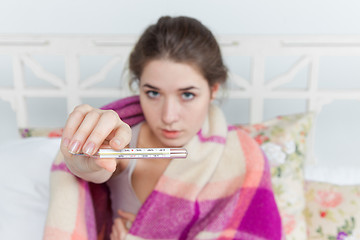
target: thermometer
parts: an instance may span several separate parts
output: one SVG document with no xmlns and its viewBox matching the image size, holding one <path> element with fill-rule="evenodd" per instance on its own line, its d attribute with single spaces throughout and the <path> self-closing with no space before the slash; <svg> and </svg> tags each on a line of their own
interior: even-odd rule
<svg viewBox="0 0 360 240">
<path fill-rule="evenodd" d="M 112 149 L 108 149 L 104 148 L 103 149 L 99 149 L 99 151 L 95 154 L 90 157 L 101 158 L 117 158 L 130 159 L 151 158 L 186 158 L 187 156 L 187 150 L 183 148 L 125 148 L 118 151 Z M 80 155 L 85 155 L 83 154 L 77 154 Z"/>
</svg>

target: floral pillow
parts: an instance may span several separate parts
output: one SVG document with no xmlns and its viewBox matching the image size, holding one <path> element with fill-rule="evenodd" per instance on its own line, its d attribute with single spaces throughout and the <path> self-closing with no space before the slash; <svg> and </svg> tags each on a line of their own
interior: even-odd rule
<svg viewBox="0 0 360 240">
<path fill-rule="evenodd" d="M 303 212 L 305 208 L 304 183 L 304 178 L 303 165 L 305 161 L 306 149 L 306 138 L 310 132 L 312 125 L 313 113 L 304 113 L 279 117 L 262 123 L 246 126 L 239 126 L 249 133 L 258 142 L 268 158 L 271 165 L 272 182 L 276 200 L 281 215 L 283 227 L 287 240 L 298 240 L 307 239 L 306 221 Z"/>
<path fill-rule="evenodd" d="M 360 239 L 360 185 L 348 186 L 342 186 L 328 183 L 324 183 L 312 181 L 308 181 L 305 185 L 306 194 L 305 194 L 307 203 L 305 212 L 308 228 L 308 239 L 345 240 L 356 240 Z"/>
</svg>

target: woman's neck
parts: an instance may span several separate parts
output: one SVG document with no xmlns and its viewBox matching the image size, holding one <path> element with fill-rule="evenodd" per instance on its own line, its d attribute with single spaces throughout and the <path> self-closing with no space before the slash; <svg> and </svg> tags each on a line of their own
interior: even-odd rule
<svg viewBox="0 0 360 240">
<path fill-rule="evenodd" d="M 141 128 L 139 134 L 137 145 L 137 147 L 142 148 L 140 147 L 148 148 L 150 147 L 155 148 L 159 148 L 166 147 L 156 136 L 150 128 L 146 121 L 141 125 Z"/>
</svg>

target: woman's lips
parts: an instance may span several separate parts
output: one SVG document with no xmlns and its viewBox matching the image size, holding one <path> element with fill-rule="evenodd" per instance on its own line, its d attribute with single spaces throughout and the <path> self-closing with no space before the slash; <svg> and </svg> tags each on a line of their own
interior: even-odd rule
<svg viewBox="0 0 360 240">
<path fill-rule="evenodd" d="M 168 130 L 162 129 L 162 133 L 164 137 L 170 139 L 174 139 L 178 137 L 179 137 L 180 133 L 180 131 L 170 130 Z"/>
</svg>

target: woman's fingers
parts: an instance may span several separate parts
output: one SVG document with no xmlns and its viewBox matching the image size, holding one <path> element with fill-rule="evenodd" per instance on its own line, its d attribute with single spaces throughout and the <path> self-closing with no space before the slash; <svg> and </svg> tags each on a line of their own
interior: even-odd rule
<svg viewBox="0 0 360 240">
<path fill-rule="evenodd" d="M 106 159 L 92 158 L 90 156 L 95 154 L 101 146 L 107 145 L 115 150 L 119 150 L 125 147 L 130 142 L 131 136 L 131 130 L 129 126 L 121 120 L 116 112 L 111 110 L 102 110 L 93 108 L 88 105 L 80 105 L 70 114 L 64 129 L 61 147 L 61 151 L 69 168 L 79 176 L 88 177 L 90 173 L 97 172 L 102 169 L 104 169 L 111 173 L 115 172 L 117 163 L 115 159 Z M 89 157 L 72 154 L 83 153 Z M 94 178 L 98 179 L 99 175 Z"/>
<path fill-rule="evenodd" d="M 93 155 L 107 139 L 112 141 L 108 142 L 113 149 L 118 150 L 126 146 L 130 142 L 131 136 L 131 130 L 129 126 L 120 120 L 116 112 L 112 111 L 104 111 L 101 115 L 96 125 L 88 137 L 85 143 L 83 148 L 83 152 L 89 155 Z"/>
<path fill-rule="evenodd" d="M 137 216 L 131 213 L 122 211 L 123 210 L 118 209 L 118 212 L 119 216 L 123 218 L 132 222 L 135 220 L 136 217 Z"/>
<path fill-rule="evenodd" d="M 110 236 L 112 237 L 111 240 L 116 240 L 114 239 L 120 240 L 125 239 L 126 235 L 127 235 L 128 231 L 125 226 L 123 222 L 120 218 L 115 218 L 112 228 L 112 231 Z"/>
<path fill-rule="evenodd" d="M 82 152 L 88 155 L 93 155 L 105 142 L 109 142 L 110 147 L 116 150 L 122 149 L 130 142 L 131 136 L 131 130 L 129 126 L 120 119 L 116 112 L 109 110 L 100 110 L 92 108 L 87 105 L 81 105 L 75 108 L 68 118 L 63 134 L 62 147 L 68 149 L 64 149 L 74 154 Z"/>
<path fill-rule="evenodd" d="M 120 239 L 120 232 L 119 234 L 117 224 L 117 219 L 115 219 L 113 224 L 112 226 L 112 230 L 110 235 L 110 239 L 112 240 L 116 240 Z"/>
<path fill-rule="evenodd" d="M 83 149 L 82 153 L 83 152 L 89 155 L 92 155 L 92 152 L 89 152 L 90 150 L 94 150 L 94 146 L 90 145 L 86 146 L 84 144 L 91 133 L 98 123 L 98 122 L 101 117 L 101 113 L 96 110 L 91 110 L 93 111 L 88 112 L 82 121 L 80 125 L 74 134 L 68 148 L 71 153 L 78 153 Z M 86 151 L 83 150 L 85 149 Z"/>
<path fill-rule="evenodd" d="M 94 109 L 90 106 L 86 104 L 85 104 L 75 107 L 74 111 L 70 114 L 66 122 L 62 136 L 61 146 L 63 151 L 64 152 L 69 150 L 69 147 L 72 142 L 73 137 L 75 133 L 88 113 Z"/>
<path fill-rule="evenodd" d="M 110 239 L 112 240 L 119 239 L 125 239 L 125 238 L 128 233 L 130 226 L 127 226 L 128 224 L 126 223 L 130 223 L 130 224 L 134 221 L 136 216 L 134 214 L 122 211 L 123 210 L 118 210 L 118 215 L 119 213 L 120 218 L 115 218 L 112 227 L 112 231 L 110 235 Z"/>
<path fill-rule="evenodd" d="M 132 225 L 133 222 L 135 221 L 136 215 L 135 215 L 131 213 L 122 211 L 123 210 L 118 209 L 118 214 L 121 218 L 122 219 L 124 224 L 127 229 L 130 229 Z"/>
<path fill-rule="evenodd" d="M 74 134 L 78 129 L 81 124 L 87 113 L 93 109 L 91 106 L 87 105 L 78 105 L 74 110 L 69 116 L 66 122 L 63 132 L 62 137 L 62 141 L 61 145 L 65 153 L 68 149 Z"/>
<path fill-rule="evenodd" d="M 102 111 L 100 116 L 96 124 L 91 131 L 87 138 L 83 148 L 82 151 L 87 154 L 89 155 L 93 155 L 97 150 L 111 134 L 113 131 L 115 129 L 120 125 L 121 121 L 119 117 L 116 113 L 116 112 L 109 110 L 105 111 Z"/>
<path fill-rule="evenodd" d="M 109 143 L 110 147 L 116 150 L 119 150 L 123 148 L 128 145 L 131 139 L 131 135 L 132 135 L 131 129 L 127 123 L 121 122 L 120 125 L 119 124 L 116 130 L 115 128 L 113 132 L 114 136 L 110 139 Z"/>
</svg>

